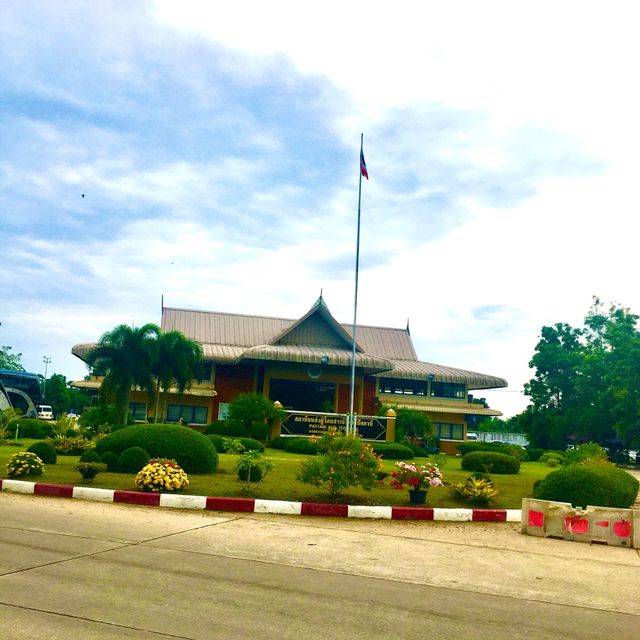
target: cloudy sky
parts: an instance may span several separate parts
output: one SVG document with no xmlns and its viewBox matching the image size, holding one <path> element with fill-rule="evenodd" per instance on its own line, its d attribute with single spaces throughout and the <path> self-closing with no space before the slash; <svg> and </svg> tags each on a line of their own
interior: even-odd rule
<svg viewBox="0 0 640 640">
<path fill-rule="evenodd" d="M 527 406 L 521 387 L 532 375 L 528 366 L 542 325 L 562 322 L 580 325 L 595 294 L 640 312 L 638 269 L 640 106 L 637 66 L 640 51 L 634 2 L 294 2 L 86 1 L 62 0 L 4 0 L 0 5 L 0 267 L 0 343 L 21 352 L 25 369 L 44 373 L 43 356 L 52 357 L 51 370 L 78 379 L 87 369 L 69 353 L 73 343 L 93 341 L 119 323 L 159 322 L 162 294 L 166 306 L 297 318 L 307 311 L 321 293 L 338 321 L 352 321 L 358 185 L 358 157 L 361 132 L 370 178 L 363 183 L 359 323 L 410 328 L 420 359 L 506 377 L 509 389 L 484 393 L 492 406 L 511 416 Z"/>
</svg>

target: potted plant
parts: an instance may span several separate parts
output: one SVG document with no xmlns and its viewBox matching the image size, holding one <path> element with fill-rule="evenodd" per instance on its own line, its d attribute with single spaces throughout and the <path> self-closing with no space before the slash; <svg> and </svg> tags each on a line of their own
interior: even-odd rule
<svg viewBox="0 0 640 640">
<path fill-rule="evenodd" d="M 426 466 L 411 464 L 400 461 L 395 464 L 399 468 L 391 473 L 391 486 L 396 489 L 408 489 L 411 504 L 425 504 L 427 492 L 430 487 L 440 486 L 443 484 L 442 477 L 442 473 L 437 465 Z"/>
</svg>

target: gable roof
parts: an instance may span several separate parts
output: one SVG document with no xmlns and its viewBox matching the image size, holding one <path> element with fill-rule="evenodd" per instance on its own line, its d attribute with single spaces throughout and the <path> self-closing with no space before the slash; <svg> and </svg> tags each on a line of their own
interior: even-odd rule
<svg viewBox="0 0 640 640">
<path fill-rule="evenodd" d="M 161 326 L 163 331 L 178 330 L 202 345 L 205 358 L 220 363 L 237 363 L 243 361 L 279 361 L 318 364 L 326 357 L 332 365 L 350 366 L 352 356 L 352 326 L 337 323 L 321 296 L 307 313 L 297 320 L 265 316 L 258 316 L 169 308 L 163 308 Z M 506 380 L 498 377 L 418 360 L 408 329 L 367 326 L 358 325 L 356 329 L 356 365 L 370 375 L 417 380 L 425 380 L 433 376 L 433 380 L 466 384 L 471 389 L 487 389 L 507 386 Z"/>
</svg>

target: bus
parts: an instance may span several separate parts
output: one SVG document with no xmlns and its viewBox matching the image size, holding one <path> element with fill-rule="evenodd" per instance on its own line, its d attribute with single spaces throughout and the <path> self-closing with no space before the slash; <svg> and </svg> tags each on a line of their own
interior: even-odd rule
<svg viewBox="0 0 640 640">
<path fill-rule="evenodd" d="M 12 408 L 18 411 L 26 417 L 37 417 L 37 406 L 43 403 L 43 399 L 40 387 L 40 379 L 37 374 L 21 371 L 0 369 L 0 410 Z"/>
</svg>

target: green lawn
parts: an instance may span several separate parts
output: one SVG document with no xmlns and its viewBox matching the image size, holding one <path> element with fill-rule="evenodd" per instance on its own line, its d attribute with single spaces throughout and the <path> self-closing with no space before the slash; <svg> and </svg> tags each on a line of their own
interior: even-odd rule
<svg viewBox="0 0 640 640">
<path fill-rule="evenodd" d="M 328 495 L 309 485 L 304 485 L 296 479 L 298 466 L 306 457 L 268 448 L 265 453 L 274 463 L 274 467 L 259 488 L 251 493 L 253 497 L 265 499 L 324 502 L 328 501 Z M 136 490 L 133 475 L 105 472 L 98 475 L 91 484 L 84 483 L 78 471 L 74 468 L 78 461 L 78 456 L 58 456 L 57 465 L 47 465 L 43 476 L 25 479 L 31 481 L 124 490 Z M 533 483 L 553 470 L 544 463 L 522 463 L 520 473 L 516 475 L 493 475 L 494 485 L 500 492 L 494 505 L 499 508 L 520 508 L 522 498 L 531 496 Z M 216 474 L 189 474 L 190 484 L 184 493 L 192 495 L 225 496 L 241 496 L 240 486 L 235 476 L 234 464 L 236 456 L 220 453 L 220 463 Z M 408 505 L 408 495 L 406 491 L 399 491 L 389 487 L 389 481 L 385 480 L 372 493 L 351 487 L 347 501 L 352 504 L 391 505 Z M 469 507 L 467 503 L 450 498 L 446 486 L 430 489 L 426 505 L 433 507 Z M 442 469 L 445 483 L 457 483 L 465 480 L 470 474 L 460 468 L 461 458 L 447 457 Z M 19 451 L 24 451 L 36 440 L 22 439 L 18 445 L 6 444 L 0 446 L 0 477 L 6 477 L 5 469 L 10 456 Z M 395 467 L 395 461 L 383 461 L 383 470 L 390 473 Z M 427 459 L 415 459 L 416 464 L 425 464 Z"/>
</svg>

